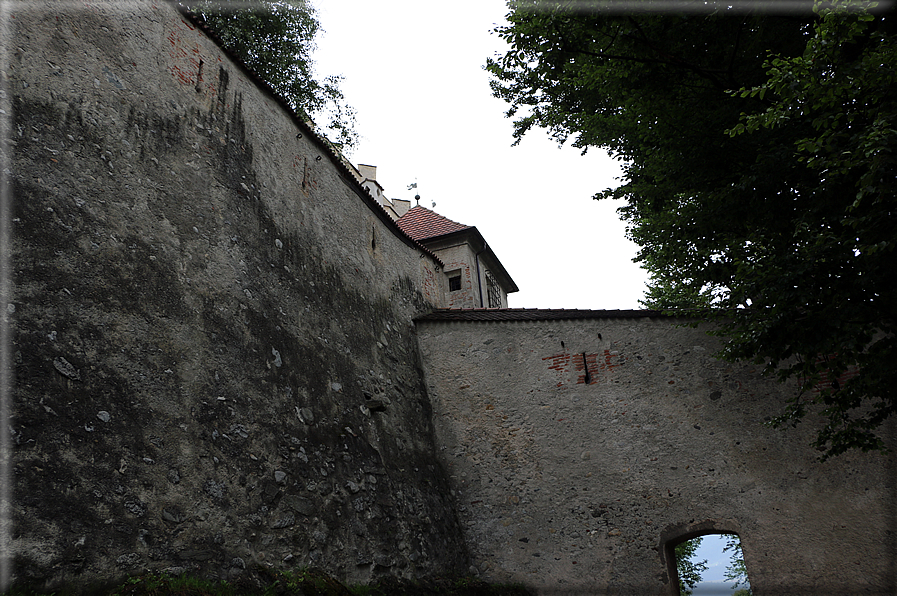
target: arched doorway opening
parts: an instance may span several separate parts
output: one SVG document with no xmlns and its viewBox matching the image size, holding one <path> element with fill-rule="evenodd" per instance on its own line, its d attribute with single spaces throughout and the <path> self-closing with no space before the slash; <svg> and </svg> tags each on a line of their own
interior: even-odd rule
<svg viewBox="0 0 897 596">
<path fill-rule="evenodd" d="M 692 523 L 665 533 L 665 539 L 660 550 L 666 566 L 669 580 L 669 595 L 674 596 L 709 596 L 713 595 L 738 596 L 750 596 L 751 592 L 747 569 L 744 560 L 740 534 L 733 524 L 720 524 L 709 520 L 696 524 Z"/>
</svg>

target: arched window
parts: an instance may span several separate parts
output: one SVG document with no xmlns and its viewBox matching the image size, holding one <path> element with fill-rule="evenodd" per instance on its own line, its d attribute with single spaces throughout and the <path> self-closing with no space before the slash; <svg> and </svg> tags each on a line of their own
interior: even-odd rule
<svg viewBox="0 0 897 596">
<path fill-rule="evenodd" d="M 712 521 L 693 522 L 665 533 L 660 550 L 667 568 L 671 596 L 699 596 L 719 593 L 734 596 L 749 596 L 751 592 L 739 533 L 733 524 L 722 524 Z"/>
</svg>

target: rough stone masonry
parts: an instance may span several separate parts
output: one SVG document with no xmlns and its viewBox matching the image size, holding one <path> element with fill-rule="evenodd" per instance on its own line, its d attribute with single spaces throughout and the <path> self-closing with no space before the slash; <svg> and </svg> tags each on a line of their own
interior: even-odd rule
<svg viewBox="0 0 897 596">
<path fill-rule="evenodd" d="M 796 428 L 777 430 L 763 425 L 794 389 L 760 376 L 758 367 L 734 365 L 712 357 L 719 347 L 704 327 L 694 328 L 641 311 L 569 313 L 551 311 L 468 315 L 442 311 L 419 319 L 418 328 L 441 459 L 446 470 L 475 565 L 491 580 L 521 582 L 545 593 L 678 595 L 672 551 L 677 542 L 706 533 L 738 533 L 754 594 L 892 594 L 897 586 L 897 472 L 893 456 L 853 453 L 822 464 L 809 446 L 814 432 L 813 419 Z"/>
<path fill-rule="evenodd" d="M 424 287 L 440 264 L 405 236 L 359 187 L 332 151 L 168 2 L 28 4 L 15 5 L 8 86 L 13 95 L 14 346 L 14 580 L 18 582 L 77 582 L 150 569 L 233 577 L 252 564 L 321 567 L 350 582 L 386 574 L 406 576 L 467 572 L 467 555 L 435 452 L 411 319 L 434 306 Z"/>
<path fill-rule="evenodd" d="M 6 88 L 11 96 L 14 303 L 4 306 L 14 325 L 12 356 L 16 380 L 12 418 L 14 582 L 43 584 L 107 579 L 149 569 L 233 579 L 255 565 L 320 567 L 346 581 L 362 582 L 384 575 L 415 577 L 478 572 L 491 579 L 521 581 L 546 593 L 676 594 L 670 550 L 676 541 L 707 531 L 738 532 L 756 594 L 895 593 L 895 463 L 891 456 L 853 454 L 822 466 L 806 447 L 809 429 L 774 431 L 760 424 L 788 390 L 758 378 L 749 367 L 730 367 L 711 358 L 715 347 L 703 332 L 642 314 L 596 313 L 586 320 L 446 321 L 431 315 L 446 287 L 440 261 L 401 232 L 324 142 L 171 3 L 143 0 L 124 3 L 16 3 L 10 16 Z"/>
</svg>

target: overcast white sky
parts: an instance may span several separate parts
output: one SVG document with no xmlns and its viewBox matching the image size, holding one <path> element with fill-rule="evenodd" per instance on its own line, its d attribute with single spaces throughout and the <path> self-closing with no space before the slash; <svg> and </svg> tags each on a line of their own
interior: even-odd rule
<svg viewBox="0 0 897 596">
<path fill-rule="evenodd" d="M 503 116 L 508 105 L 490 95 L 489 77 L 483 68 L 487 58 L 502 52 L 504 43 L 490 31 L 503 22 L 507 9 L 503 0 L 459 0 L 449 3 L 414 0 L 312 0 L 324 30 L 315 54 L 319 75 L 345 75 L 341 86 L 349 104 L 358 110 L 357 127 L 362 142 L 350 157 L 352 162 L 378 166 L 377 178 L 389 198 L 414 199 L 407 186 L 416 181 L 422 205 L 460 223 L 477 227 L 521 290 L 508 298 L 513 308 L 638 309 L 648 275 L 632 261 L 637 247 L 625 239 L 625 227 L 615 212 L 619 205 L 590 198 L 597 192 L 617 185 L 618 163 L 599 150 L 584 155 L 569 146 L 561 149 L 541 131 L 532 132 L 514 148 L 511 121 Z"/>
</svg>

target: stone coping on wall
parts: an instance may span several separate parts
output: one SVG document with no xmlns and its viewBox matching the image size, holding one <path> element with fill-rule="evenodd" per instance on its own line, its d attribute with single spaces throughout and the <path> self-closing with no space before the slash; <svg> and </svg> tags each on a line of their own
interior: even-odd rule
<svg viewBox="0 0 897 596">
<path fill-rule="evenodd" d="M 440 322 L 463 321 L 482 322 L 505 321 L 534 321 L 627 318 L 668 317 L 677 315 L 669 314 L 665 311 L 641 309 L 622 310 L 552 309 L 507 308 L 501 309 L 437 309 L 428 314 L 416 318 L 415 322 Z"/>
</svg>

